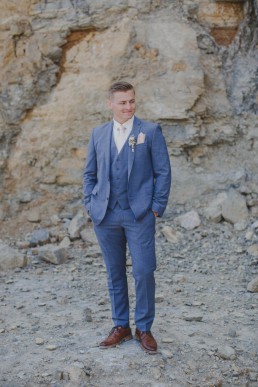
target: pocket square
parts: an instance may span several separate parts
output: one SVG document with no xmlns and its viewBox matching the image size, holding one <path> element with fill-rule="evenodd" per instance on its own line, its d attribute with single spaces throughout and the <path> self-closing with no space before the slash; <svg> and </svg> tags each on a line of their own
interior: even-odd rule
<svg viewBox="0 0 258 387">
<path fill-rule="evenodd" d="M 141 144 L 145 142 L 145 137 L 146 137 L 145 133 L 140 132 L 137 138 L 137 145 Z"/>
</svg>

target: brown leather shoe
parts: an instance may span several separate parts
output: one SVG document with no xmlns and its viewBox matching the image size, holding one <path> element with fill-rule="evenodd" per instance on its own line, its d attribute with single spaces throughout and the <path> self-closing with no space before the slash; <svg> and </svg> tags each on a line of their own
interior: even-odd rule
<svg viewBox="0 0 258 387">
<path fill-rule="evenodd" d="M 157 343 L 152 334 L 150 331 L 143 332 L 136 328 L 135 335 L 136 340 L 138 340 L 139 341 L 141 346 L 144 351 L 150 354 L 156 354 L 157 352 Z"/>
<path fill-rule="evenodd" d="M 114 347 L 120 344 L 125 341 L 131 340 L 133 337 L 132 338 L 131 328 L 125 328 L 121 326 L 117 326 L 119 327 L 113 327 L 109 334 L 107 338 L 100 343 L 99 346 L 102 350 L 103 349 Z"/>
</svg>

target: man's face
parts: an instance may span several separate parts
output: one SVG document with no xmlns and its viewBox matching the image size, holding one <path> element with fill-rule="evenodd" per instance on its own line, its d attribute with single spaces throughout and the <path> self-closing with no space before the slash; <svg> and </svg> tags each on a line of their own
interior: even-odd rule
<svg viewBox="0 0 258 387">
<path fill-rule="evenodd" d="M 108 107 L 112 110 L 114 119 L 121 124 L 122 124 L 128 120 L 134 115 L 135 111 L 135 95 L 133 90 L 129 90 L 125 92 L 121 91 L 116 92 L 109 98 L 108 103 Z"/>
</svg>

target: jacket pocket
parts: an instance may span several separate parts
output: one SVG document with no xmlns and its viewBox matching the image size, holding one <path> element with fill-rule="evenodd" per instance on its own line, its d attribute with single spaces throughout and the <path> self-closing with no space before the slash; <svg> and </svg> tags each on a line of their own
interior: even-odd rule
<svg viewBox="0 0 258 387">
<path fill-rule="evenodd" d="M 98 190 L 98 186 L 96 185 L 93 189 L 91 194 L 95 196 L 96 194 L 97 196 Z"/>
<path fill-rule="evenodd" d="M 137 150 L 146 148 L 147 146 L 147 141 L 143 142 L 145 143 L 136 144 L 136 148 Z"/>
</svg>

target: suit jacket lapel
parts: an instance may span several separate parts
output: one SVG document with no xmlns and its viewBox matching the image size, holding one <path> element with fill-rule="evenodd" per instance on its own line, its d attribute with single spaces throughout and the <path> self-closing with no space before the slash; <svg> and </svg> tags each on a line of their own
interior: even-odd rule
<svg viewBox="0 0 258 387">
<path fill-rule="evenodd" d="M 111 148 L 111 143 L 113 132 L 113 121 L 111 121 L 111 122 L 107 129 L 107 132 L 105 133 L 104 144 L 105 159 L 107 178 L 109 178 L 110 172 L 110 162 L 111 154 L 110 156 Z"/>
<path fill-rule="evenodd" d="M 136 145 L 134 148 L 134 152 L 133 152 L 131 147 L 129 148 L 128 157 L 128 180 L 129 182 L 130 175 L 132 170 L 133 164 L 135 157 L 136 149 Z M 132 136 L 134 136 L 137 141 L 137 138 L 141 128 L 141 121 L 136 117 L 134 117 L 133 129 L 129 137 Z"/>
</svg>

